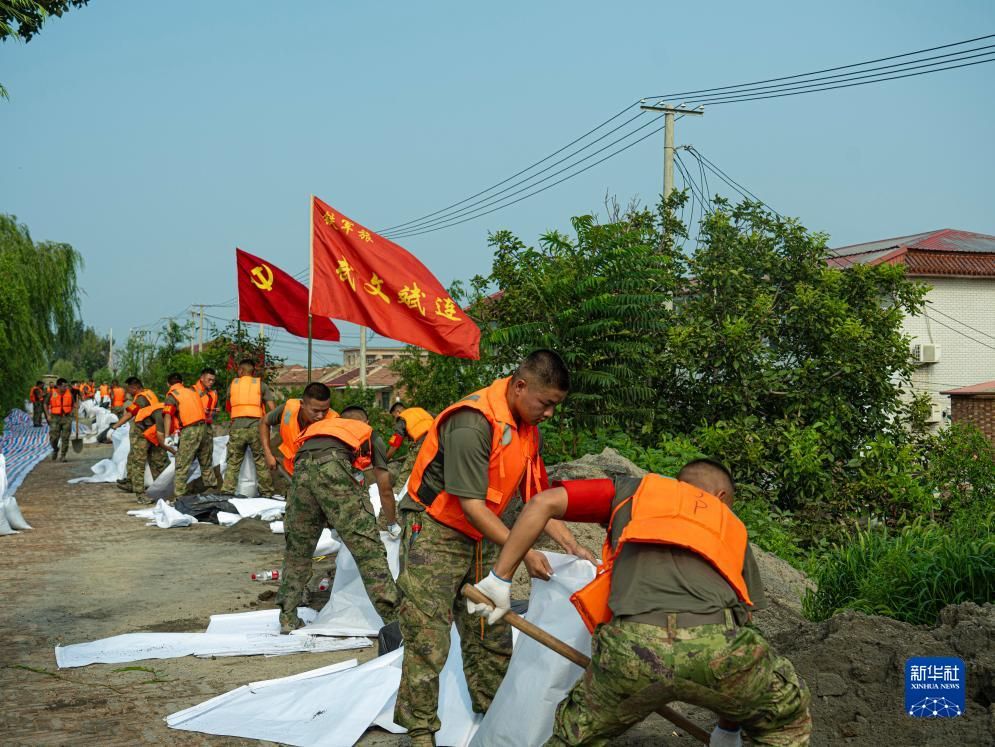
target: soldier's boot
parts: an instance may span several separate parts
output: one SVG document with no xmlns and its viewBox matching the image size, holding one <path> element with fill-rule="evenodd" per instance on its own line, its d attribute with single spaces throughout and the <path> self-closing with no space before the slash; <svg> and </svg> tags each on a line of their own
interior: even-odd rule
<svg viewBox="0 0 995 747">
<path fill-rule="evenodd" d="M 58 445 L 54 445 L 56 446 L 53 446 L 52 460 L 55 461 L 58 459 Z"/>
<path fill-rule="evenodd" d="M 119 480 L 116 484 L 118 488 L 125 492 L 129 493 L 133 492 L 130 481 L 126 480 Z"/>
<path fill-rule="evenodd" d="M 435 743 L 433 735 L 431 733 L 427 734 L 419 734 L 410 737 L 409 743 L 411 747 L 435 747 Z"/>
<path fill-rule="evenodd" d="M 288 634 L 294 630 L 300 629 L 307 624 L 299 618 L 295 610 L 290 612 L 281 611 L 279 618 L 281 630 L 281 634 Z"/>
</svg>

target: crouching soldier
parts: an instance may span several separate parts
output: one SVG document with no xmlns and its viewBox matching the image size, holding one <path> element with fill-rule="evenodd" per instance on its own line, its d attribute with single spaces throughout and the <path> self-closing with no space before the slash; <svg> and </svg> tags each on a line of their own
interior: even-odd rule
<svg viewBox="0 0 995 747">
<path fill-rule="evenodd" d="M 767 606 L 745 527 L 731 510 L 735 486 L 726 468 L 709 460 L 694 460 L 682 469 L 676 480 L 649 473 L 646 477 L 567 481 L 536 496 L 524 509 L 489 576 L 476 585 L 497 607 L 468 603 L 469 610 L 498 621 L 510 606 L 510 578 L 549 518 L 607 524 L 608 531 L 603 550 L 604 562 L 594 580 L 570 598 L 593 636 L 591 665 L 557 709 L 551 745 L 604 744 L 668 702 L 678 700 L 709 709 L 720 716 L 711 744 L 740 744 L 739 725 L 756 745 L 807 746 L 812 729 L 809 691 L 788 660 L 779 656 L 750 624 L 750 610 Z"/>
</svg>

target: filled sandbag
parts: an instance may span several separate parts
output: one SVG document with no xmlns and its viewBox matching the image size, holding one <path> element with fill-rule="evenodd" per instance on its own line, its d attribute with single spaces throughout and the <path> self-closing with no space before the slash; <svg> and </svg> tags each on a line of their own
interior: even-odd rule
<svg viewBox="0 0 995 747">
<path fill-rule="evenodd" d="M 3 513 L 9 526 L 15 530 L 28 530 L 32 529 L 21 513 L 15 497 L 13 496 L 8 496 L 2 499 L 2 504 L 0 513 Z"/>
</svg>

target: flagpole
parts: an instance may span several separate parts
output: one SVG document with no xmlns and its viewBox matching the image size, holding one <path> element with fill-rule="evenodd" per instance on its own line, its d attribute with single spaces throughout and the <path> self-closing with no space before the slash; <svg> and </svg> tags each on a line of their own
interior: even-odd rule
<svg viewBox="0 0 995 747">
<path fill-rule="evenodd" d="M 309 293 L 308 300 L 309 307 L 308 322 L 307 357 L 307 383 L 310 384 L 312 379 L 312 315 L 310 312 L 311 300 L 311 296 L 313 285 L 313 257 L 314 235 L 314 194 L 311 194 L 309 201 L 309 219 L 308 223 L 310 228 L 309 257 L 309 278 L 308 289 Z"/>
<path fill-rule="evenodd" d="M 365 389 L 367 385 L 367 357 L 366 353 L 367 339 L 367 328 L 361 325 L 360 330 L 360 386 Z"/>
</svg>

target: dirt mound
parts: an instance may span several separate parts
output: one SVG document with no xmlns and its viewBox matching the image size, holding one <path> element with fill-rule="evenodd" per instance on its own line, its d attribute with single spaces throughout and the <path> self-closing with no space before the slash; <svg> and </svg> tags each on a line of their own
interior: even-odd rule
<svg viewBox="0 0 995 747">
<path fill-rule="evenodd" d="M 244 518 L 235 524 L 222 530 L 218 533 L 217 538 L 226 541 L 242 544 L 283 546 L 284 541 L 283 536 L 272 532 L 268 523 L 254 518 Z"/>
<path fill-rule="evenodd" d="M 886 618 L 851 612 L 842 613 L 820 624 L 802 623 L 770 638 L 780 653 L 788 657 L 808 683 L 813 695 L 812 710 L 815 729 L 812 745 L 852 745 L 856 747 L 890 745 L 995 745 L 995 611 L 993 605 L 964 604 L 943 609 L 939 625 L 933 628 L 918 627 Z M 906 717 L 904 710 L 904 662 L 912 656 L 958 656 L 966 663 L 968 687 L 966 714 L 960 718 L 923 720 Z"/>
</svg>

